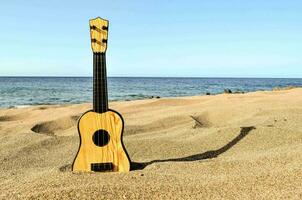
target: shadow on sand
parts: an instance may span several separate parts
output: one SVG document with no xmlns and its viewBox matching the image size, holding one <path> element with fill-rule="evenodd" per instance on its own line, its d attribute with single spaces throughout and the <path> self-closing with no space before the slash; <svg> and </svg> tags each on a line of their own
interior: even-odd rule
<svg viewBox="0 0 302 200">
<path fill-rule="evenodd" d="M 185 157 L 177 158 L 166 159 L 158 160 L 154 160 L 147 162 L 131 162 L 131 170 L 141 170 L 148 166 L 149 165 L 154 163 L 167 162 L 182 162 L 195 161 L 215 158 L 224 153 L 230 149 L 246 136 L 250 133 L 251 130 L 256 129 L 253 125 L 249 127 L 241 127 L 241 129 L 240 134 L 228 143 L 222 147 L 216 150 L 207 151 L 202 153 L 189 156 Z"/>
</svg>

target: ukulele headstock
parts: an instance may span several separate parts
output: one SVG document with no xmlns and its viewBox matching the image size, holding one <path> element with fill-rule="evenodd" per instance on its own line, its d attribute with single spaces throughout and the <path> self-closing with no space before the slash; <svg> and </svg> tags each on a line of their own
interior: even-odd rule
<svg viewBox="0 0 302 200">
<path fill-rule="evenodd" d="M 91 43 L 92 51 L 95 53 L 105 53 L 107 49 L 108 31 L 109 21 L 101 18 L 99 17 L 97 17 L 97 18 L 89 20 L 90 29 Z"/>
</svg>

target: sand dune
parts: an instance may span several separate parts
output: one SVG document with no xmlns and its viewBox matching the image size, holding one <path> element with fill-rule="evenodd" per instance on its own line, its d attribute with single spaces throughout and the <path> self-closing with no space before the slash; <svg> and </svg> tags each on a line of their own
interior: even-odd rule
<svg viewBox="0 0 302 200">
<path fill-rule="evenodd" d="M 126 124 L 124 142 L 132 161 L 132 171 L 128 173 L 71 173 L 71 164 L 78 149 L 79 141 L 76 124 L 80 115 L 91 108 L 91 104 L 44 106 L 36 106 L 25 108 L 0 110 L 0 199 L 30 199 L 35 198 L 46 199 L 83 199 L 87 198 L 106 199 L 261 199 L 302 199 L 302 88 L 269 92 L 265 91 L 245 94 L 225 94 L 213 96 L 204 96 L 142 100 L 125 102 L 112 102 L 110 107 L 119 111 L 124 117 Z"/>
</svg>

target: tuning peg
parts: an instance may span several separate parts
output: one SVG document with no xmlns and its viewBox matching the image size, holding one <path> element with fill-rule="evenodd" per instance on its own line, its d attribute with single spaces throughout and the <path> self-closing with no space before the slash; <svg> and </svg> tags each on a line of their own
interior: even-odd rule
<svg viewBox="0 0 302 200">
<path fill-rule="evenodd" d="M 106 26 L 102 26 L 103 31 L 104 30 L 108 30 L 108 27 Z"/>
<path fill-rule="evenodd" d="M 107 43 L 107 39 L 103 39 L 102 41 L 103 43 Z"/>
</svg>

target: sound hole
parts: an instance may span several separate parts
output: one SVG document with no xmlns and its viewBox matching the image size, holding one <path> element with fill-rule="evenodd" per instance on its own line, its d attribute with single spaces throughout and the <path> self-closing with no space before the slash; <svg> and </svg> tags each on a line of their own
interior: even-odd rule
<svg viewBox="0 0 302 200">
<path fill-rule="evenodd" d="M 93 138 L 92 138 L 95 145 L 101 147 L 102 147 L 108 144 L 110 139 L 110 136 L 106 130 L 101 129 L 97 131 L 93 134 Z"/>
</svg>

